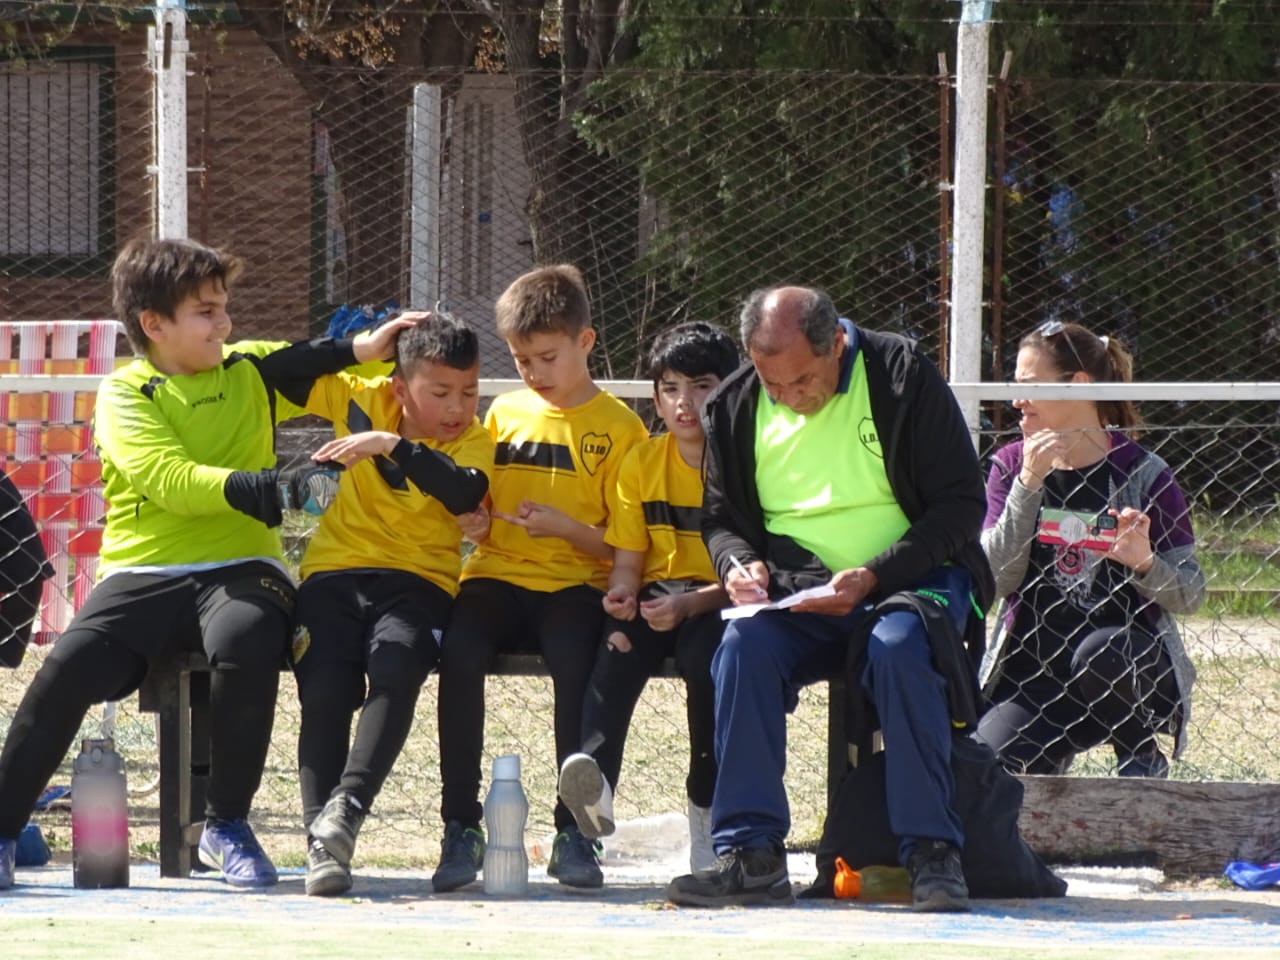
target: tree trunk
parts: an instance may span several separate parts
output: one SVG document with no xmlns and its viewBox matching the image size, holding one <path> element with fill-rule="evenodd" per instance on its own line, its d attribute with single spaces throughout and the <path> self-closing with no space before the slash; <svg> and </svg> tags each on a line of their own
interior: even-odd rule
<svg viewBox="0 0 1280 960">
<path fill-rule="evenodd" d="M 1025 840 L 1045 861 L 1111 865 L 1154 864 L 1173 874 L 1219 875 L 1229 861 L 1270 862 L 1280 855 L 1280 785 L 1224 782 L 1201 783 L 1142 779 L 1029 776 L 1019 778 L 1026 788 L 1019 826 Z"/>
<path fill-rule="evenodd" d="M 639 180 L 635 171 L 593 151 L 575 132 L 572 113 L 583 100 L 585 87 L 595 74 L 580 65 L 569 64 L 556 71 L 546 69 L 539 48 L 541 11 L 523 7 L 504 10 L 500 20 L 514 92 L 522 149 L 532 182 L 525 206 L 535 264 L 571 262 L 584 271 L 591 293 L 595 323 L 603 344 L 596 357 L 601 372 L 630 369 L 636 348 L 629 335 L 640 312 L 642 284 L 631 272 L 638 256 Z"/>
<path fill-rule="evenodd" d="M 428 81 L 444 84 L 447 97 L 457 93 L 462 72 L 474 56 L 476 36 L 484 17 L 441 7 L 424 22 L 417 16 L 403 18 L 399 32 L 384 36 L 393 53 L 386 65 L 366 66 L 344 58 L 310 51 L 304 60 L 290 40 L 297 32 L 283 20 L 280 5 L 241 8 L 246 21 L 289 69 L 311 99 L 315 115 L 327 128 L 331 154 L 345 203 L 343 218 L 347 244 L 346 287 L 350 303 L 379 303 L 390 298 L 405 302 L 403 248 L 405 196 L 405 123 L 415 84 Z"/>
</svg>

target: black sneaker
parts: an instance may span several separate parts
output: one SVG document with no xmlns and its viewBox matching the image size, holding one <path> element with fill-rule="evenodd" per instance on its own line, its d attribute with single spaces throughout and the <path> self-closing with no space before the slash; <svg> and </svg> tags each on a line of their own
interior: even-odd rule
<svg viewBox="0 0 1280 960">
<path fill-rule="evenodd" d="M 578 888 L 597 889 L 603 887 L 603 875 L 599 864 L 600 850 L 596 842 L 588 838 L 575 826 L 571 826 L 556 835 L 547 869 L 548 875 L 556 879 L 562 884 Z"/>
<path fill-rule="evenodd" d="M 449 821 L 446 825 L 440 860 L 431 880 L 434 892 L 448 892 L 474 882 L 483 865 L 485 849 L 485 840 L 479 829 L 465 826 L 457 821 Z"/>
<path fill-rule="evenodd" d="M 921 839 L 917 843 L 908 861 L 913 910 L 925 912 L 964 912 L 970 910 L 969 893 L 963 874 L 959 849 L 948 841 Z"/>
<path fill-rule="evenodd" d="M 352 885 L 352 877 L 349 866 L 343 864 L 317 839 L 309 838 L 307 854 L 307 865 L 305 881 L 305 893 L 310 896 L 337 896 L 350 890 Z"/>
<path fill-rule="evenodd" d="M 1169 762 L 1163 753 L 1153 744 L 1132 753 L 1125 752 L 1119 747 L 1115 748 L 1117 760 L 1117 775 L 1121 777 L 1145 777 L 1159 779 L 1168 779 L 1170 770 Z"/>
<path fill-rule="evenodd" d="M 788 905 L 795 902 L 787 869 L 785 850 L 780 845 L 762 848 L 738 848 L 721 855 L 712 869 L 678 877 L 671 881 L 666 890 L 667 899 L 678 905 L 715 907 L 735 905 Z"/>
<path fill-rule="evenodd" d="M 314 839 L 320 841 L 332 856 L 345 866 L 349 866 L 353 856 L 358 833 L 367 815 L 367 811 L 351 793 L 341 792 L 331 797 L 309 827 L 309 833 Z"/>
</svg>

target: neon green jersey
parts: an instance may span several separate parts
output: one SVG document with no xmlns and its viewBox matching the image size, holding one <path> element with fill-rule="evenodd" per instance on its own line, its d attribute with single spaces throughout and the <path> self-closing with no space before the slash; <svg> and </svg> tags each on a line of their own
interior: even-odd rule
<svg viewBox="0 0 1280 960">
<path fill-rule="evenodd" d="M 279 532 L 229 506 L 222 491 L 228 474 L 236 470 L 256 471 L 275 466 L 274 429 L 267 387 L 253 363 L 242 355 L 261 357 L 289 345 L 281 342 L 246 341 L 224 346 L 224 364 L 196 374 L 166 377 L 143 357 L 107 376 L 99 386 L 94 416 L 94 431 L 107 503 L 100 576 L 124 568 L 187 565 L 263 557 L 284 564 Z M 276 394 L 277 420 L 297 415 L 301 410 Z"/>
</svg>

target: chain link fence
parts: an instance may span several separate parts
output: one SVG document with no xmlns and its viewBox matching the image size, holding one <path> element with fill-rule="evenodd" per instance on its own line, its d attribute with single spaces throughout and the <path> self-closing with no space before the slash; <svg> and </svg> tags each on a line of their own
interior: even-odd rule
<svg viewBox="0 0 1280 960">
<path fill-rule="evenodd" d="M 784 280 L 822 285 L 856 322 L 917 337 L 933 357 L 945 355 L 952 87 L 946 69 L 899 74 L 764 66 L 667 69 L 637 64 L 577 76 L 492 57 L 492 36 L 464 69 L 438 71 L 402 60 L 358 68 L 267 42 L 244 21 L 191 27 L 188 88 L 191 236 L 236 250 L 249 264 L 231 299 L 239 336 L 292 339 L 323 330 L 341 305 L 447 305 L 482 332 L 485 377 L 515 375 L 505 347 L 492 332 L 492 302 L 511 279 L 536 262 L 573 260 L 590 279 L 600 341 L 594 358 L 600 377 L 630 378 L 655 331 L 688 318 L 734 324 L 736 305 L 754 287 Z M 992 81 L 988 218 L 989 311 L 983 320 L 988 376 L 1009 379 L 1019 336 L 1046 319 L 1077 320 L 1132 344 L 1140 380 L 1270 380 L 1280 339 L 1280 179 L 1272 133 L 1280 127 L 1280 83 L 1039 77 L 1020 71 L 1016 57 L 1007 80 Z M 0 322 L 110 316 L 107 269 L 121 242 L 153 223 L 152 94 L 142 24 L 86 25 L 45 56 L 0 66 Z M 1169 461 L 1188 499 L 1209 600 L 1180 626 L 1198 673 L 1187 750 L 1174 778 L 1280 781 L 1280 735 L 1272 706 L 1280 692 L 1280 412 L 1274 402 L 1214 402 L 1146 403 L 1146 443 Z M 362 856 L 421 863 L 435 858 L 439 791 L 433 677 L 420 700 L 420 722 L 361 839 Z M 684 808 L 683 692 L 677 683 L 653 680 L 637 712 L 617 804 L 622 819 Z M 488 751 L 522 753 L 531 792 L 531 834 L 549 830 L 553 787 L 549 684 L 539 678 L 490 680 Z M 283 862 L 302 862 L 295 750 L 299 710 L 287 675 L 258 812 L 269 851 Z M 789 774 L 797 841 L 816 839 L 825 807 L 825 688 L 807 690 L 792 724 Z M 135 789 L 155 779 L 154 727 L 134 704 L 123 704 L 117 727 Z M 36 648 L 20 670 L 0 676 L 0 727 L 5 729 L 42 652 Z M 984 405 L 983 454 L 1010 437 L 1007 407 Z M 1113 773 L 1116 759 L 1105 747 L 1077 756 L 1070 773 Z M 318 441 L 315 431 L 284 434 L 287 456 L 300 456 Z M 146 796 L 137 797 L 134 821 L 153 824 Z M 288 531 L 296 560 L 306 531 Z"/>
</svg>

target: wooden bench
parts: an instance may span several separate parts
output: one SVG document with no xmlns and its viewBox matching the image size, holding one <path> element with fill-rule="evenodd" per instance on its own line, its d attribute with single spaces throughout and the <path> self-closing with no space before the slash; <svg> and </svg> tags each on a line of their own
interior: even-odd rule
<svg viewBox="0 0 1280 960">
<path fill-rule="evenodd" d="M 140 710 L 156 714 L 159 769 L 159 835 L 161 876 L 185 877 L 200 866 L 196 852 L 204 821 L 204 809 L 209 773 L 209 665 L 203 654 L 180 654 L 153 662 L 139 694 Z M 828 715 L 828 796 L 840 783 L 848 766 L 848 753 L 843 734 L 844 697 L 842 681 L 831 680 Z M 547 672 L 541 656 L 533 654 L 500 654 L 490 674 L 500 676 L 546 676 Z M 674 660 L 667 658 L 652 675 L 661 678 L 678 678 Z"/>
</svg>

